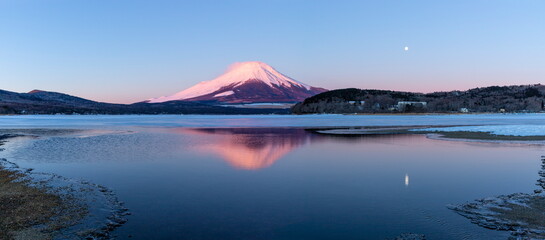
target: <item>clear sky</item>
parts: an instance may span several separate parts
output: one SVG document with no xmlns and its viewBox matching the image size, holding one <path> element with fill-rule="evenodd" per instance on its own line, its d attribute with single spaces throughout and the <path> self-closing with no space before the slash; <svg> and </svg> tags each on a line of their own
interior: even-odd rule
<svg viewBox="0 0 545 240">
<path fill-rule="evenodd" d="M 462 90 L 480 86 L 545 83 L 545 0 L 455 0 L 447 1 L 391 0 L 355 1 L 341 0 L 270 0 L 266 1 L 226 0 L 162 1 L 114 0 L 0 0 L 0 89 L 22 92 L 38 89 L 62 92 L 100 101 L 128 103 L 175 93 L 201 81 L 210 80 L 220 74 L 233 62 L 248 61 L 264 61 L 290 77 L 311 85 L 331 89 L 352 87 L 430 92 L 440 90 Z"/>
</svg>

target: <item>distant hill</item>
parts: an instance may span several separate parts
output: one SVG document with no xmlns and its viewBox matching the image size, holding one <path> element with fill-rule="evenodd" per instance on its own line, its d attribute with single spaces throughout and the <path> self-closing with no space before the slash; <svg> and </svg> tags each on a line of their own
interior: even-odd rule
<svg viewBox="0 0 545 240">
<path fill-rule="evenodd" d="M 69 95 L 61 93 L 36 90 L 26 93 L 19 93 L 2 90 L 0 90 L 0 114 L 269 114 L 273 113 L 278 114 L 286 114 L 290 111 L 286 109 L 259 109 L 237 108 L 215 106 L 197 102 L 175 101 L 160 103 L 144 103 L 144 102 L 132 104 L 114 104 L 98 102 Z"/>
<path fill-rule="evenodd" d="M 537 85 L 495 86 L 471 89 L 466 91 L 437 92 L 425 94 L 421 93 L 380 90 L 369 90 L 352 88 L 327 91 L 306 99 L 292 107 L 292 113 L 299 114 L 324 113 L 392 113 L 415 112 L 435 112 L 439 113 L 460 112 L 538 112 L 544 110 L 545 90 L 545 85 L 535 84 Z"/>
</svg>

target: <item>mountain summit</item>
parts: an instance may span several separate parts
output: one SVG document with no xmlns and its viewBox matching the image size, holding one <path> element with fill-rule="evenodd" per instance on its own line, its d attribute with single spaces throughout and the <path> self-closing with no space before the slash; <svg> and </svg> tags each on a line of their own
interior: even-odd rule
<svg viewBox="0 0 545 240">
<path fill-rule="evenodd" d="M 246 62 L 236 63 L 230 66 L 224 74 L 210 81 L 205 81 L 171 96 L 149 99 L 148 103 L 155 103 L 179 100 L 190 101 L 211 101 L 225 103 L 245 103 L 268 102 L 292 102 L 301 101 L 310 96 L 326 91 L 326 89 L 313 87 L 295 80 L 279 72 L 265 63 L 256 61 L 252 62 Z"/>
</svg>

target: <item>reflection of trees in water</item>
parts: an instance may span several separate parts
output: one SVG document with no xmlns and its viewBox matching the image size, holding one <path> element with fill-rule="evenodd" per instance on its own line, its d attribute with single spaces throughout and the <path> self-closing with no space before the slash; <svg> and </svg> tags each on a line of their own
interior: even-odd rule
<svg viewBox="0 0 545 240">
<path fill-rule="evenodd" d="M 175 130 L 185 134 L 191 134 L 211 136 L 211 139 L 205 143 L 194 147 L 202 151 L 215 153 L 234 167 L 240 169 L 254 170 L 264 168 L 270 166 L 290 152 L 308 143 L 319 141 L 331 141 L 347 143 L 355 143 L 385 141 L 386 142 L 401 138 L 414 138 L 423 136 L 392 134 L 354 135 L 339 135 L 321 134 L 312 129 L 294 128 L 200 128 L 192 129 L 182 128 Z"/>
<path fill-rule="evenodd" d="M 370 142 L 375 143 L 378 141 L 384 142 L 385 141 L 405 139 L 417 139 L 426 138 L 422 135 L 412 134 L 399 134 L 395 133 L 375 134 L 338 134 L 322 133 L 312 130 L 313 134 L 318 135 L 314 137 L 313 140 L 319 139 L 320 140 L 330 140 L 338 142 L 353 143 Z"/>
</svg>

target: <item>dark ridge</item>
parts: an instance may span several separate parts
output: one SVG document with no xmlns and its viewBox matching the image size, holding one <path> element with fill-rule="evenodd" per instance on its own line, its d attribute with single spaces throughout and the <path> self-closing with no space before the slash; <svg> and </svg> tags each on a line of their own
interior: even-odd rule
<svg viewBox="0 0 545 240">
<path fill-rule="evenodd" d="M 403 113 L 412 112 L 431 113 L 476 112 L 539 112 L 545 110 L 545 86 L 540 84 L 533 85 L 493 86 L 471 89 L 464 91 L 435 92 L 426 94 L 422 93 L 367 89 L 348 88 L 329 91 L 310 97 L 292 107 L 292 113 L 299 114 L 330 113 Z"/>
<path fill-rule="evenodd" d="M 173 101 L 161 103 L 149 103 L 143 102 L 131 104 L 113 104 L 94 101 L 61 93 L 36 90 L 26 93 L 18 93 L 0 90 L 0 114 L 288 114 L 290 109 L 260 109 L 240 108 L 216 106 L 212 103 L 208 103 L 185 101 Z"/>
</svg>

